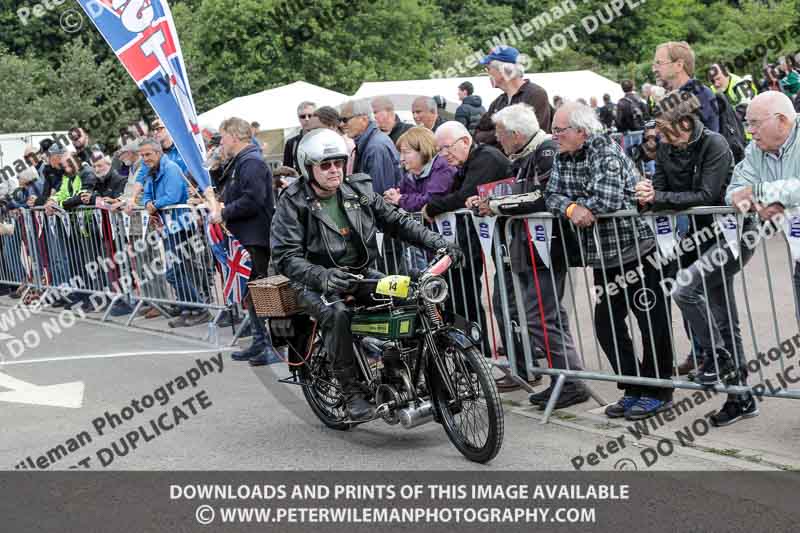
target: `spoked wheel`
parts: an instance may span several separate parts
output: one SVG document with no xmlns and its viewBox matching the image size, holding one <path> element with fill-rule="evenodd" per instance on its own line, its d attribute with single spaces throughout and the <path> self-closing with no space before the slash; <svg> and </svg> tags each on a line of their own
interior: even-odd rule
<svg viewBox="0 0 800 533">
<path fill-rule="evenodd" d="M 440 353 L 449 379 L 457 396 L 453 399 L 435 366 L 432 370 L 434 404 L 439 414 L 443 426 L 452 443 L 469 460 L 481 463 L 486 463 L 495 457 L 501 449 L 504 432 L 503 410 L 494 380 L 489 365 L 479 351 L 474 347 L 465 350 L 449 342 L 445 345 L 440 345 Z"/>
<path fill-rule="evenodd" d="M 332 365 L 327 352 L 324 348 L 321 339 L 317 339 L 314 344 L 311 355 L 306 365 L 301 366 L 302 377 L 305 384 L 302 388 L 305 397 L 315 415 L 328 427 L 338 430 L 349 430 L 352 425 L 344 422 L 348 417 L 345 410 L 345 402 L 340 386 L 332 371 Z"/>
</svg>

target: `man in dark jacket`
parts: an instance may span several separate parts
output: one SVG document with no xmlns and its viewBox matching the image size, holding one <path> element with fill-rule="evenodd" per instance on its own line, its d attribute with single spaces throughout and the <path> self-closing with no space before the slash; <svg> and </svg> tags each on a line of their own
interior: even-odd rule
<svg viewBox="0 0 800 533">
<path fill-rule="evenodd" d="M 546 356 L 555 368 L 581 371 L 583 367 L 571 335 L 567 310 L 563 303 L 567 270 L 561 243 L 559 224 L 552 224 L 550 243 L 542 250 L 536 243 L 542 235 L 547 236 L 545 225 L 549 219 L 534 219 L 536 235 L 531 235 L 527 221 L 514 221 L 510 231 L 510 247 L 511 270 L 505 270 L 518 279 L 521 299 L 515 302 L 514 294 L 509 295 L 510 320 L 520 323 L 518 308 L 523 310 L 528 336 L 534 349 Z M 524 103 L 505 107 L 491 118 L 496 123 L 496 134 L 504 151 L 512 162 L 512 171 L 516 179 L 512 197 L 479 201 L 480 215 L 518 215 L 547 211 L 542 193 L 549 177 L 558 145 L 539 128 L 533 109 Z M 554 407 L 563 408 L 587 401 L 589 395 L 582 383 L 573 379 L 568 379 Z M 518 377 L 529 382 L 525 357 L 520 342 L 514 339 L 515 355 Z M 556 380 L 552 379 L 549 387 L 541 392 L 530 396 L 531 403 L 544 406 L 550 398 Z M 496 309 L 501 309 L 500 293 L 503 289 L 496 283 L 494 305 Z M 502 330 L 504 321 L 498 312 L 498 322 Z M 511 288 L 511 278 L 506 275 L 506 285 Z M 507 211 L 510 204 L 517 204 L 513 211 Z M 526 198 L 517 195 L 535 193 Z M 479 197 L 473 197 L 468 202 L 476 202 Z"/>
<path fill-rule="evenodd" d="M 641 144 L 644 125 L 648 119 L 647 104 L 634 92 L 634 83 L 630 80 L 623 80 L 620 85 L 625 94 L 617 103 L 616 114 L 616 126 L 618 131 L 624 135 L 624 146 L 626 150 L 630 147 Z"/>
<path fill-rule="evenodd" d="M 337 300 L 335 294 L 353 294 L 357 300 L 369 300 L 368 295 L 353 284 L 357 274 L 375 277 L 368 267 L 376 260 L 378 253 L 376 234 L 380 229 L 389 235 L 430 250 L 448 248 L 456 263 L 461 262 L 460 251 L 448 245 L 443 237 L 427 229 L 403 212 L 388 204 L 372 189 L 370 177 L 360 173 L 343 178 L 348 153 L 344 141 L 336 132 L 319 128 L 306 135 L 298 149 L 302 178 L 288 187 L 281 197 L 272 223 L 271 246 L 276 269 L 292 281 L 298 292 L 299 303 L 308 314 L 315 318 L 322 333 L 326 350 L 333 359 L 333 375 L 339 382 L 345 394 L 348 412 L 352 420 L 370 419 L 373 411 L 360 389 L 348 310 L 342 302 L 326 305 L 323 300 L 324 294 Z"/>
<path fill-rule="evenodd" d="M 445 123 L 436 131 L 436 140 L 440 156 L 444 156 L 450 165 L 459 168 L 454 181 L 452 193 L 433 198 L 422 209 L 423 216 L 429 221 L 442 214 L 463 209 L 468 198 L 478 194 L 478 185 L 488 183 L 511 177 L 511 165 L 507 157 L 495 147 L 476 144 L 462 123 L 451 121 Z M 482 283 L 483 263 L 481 255 L 481 246 L 472 221 L 468 217 L 458 216 L 456 222 L 457 238 L 462 251 L 471 255 L 467 258 L 463 289 L 460 283 L 454 283 L 452 296 L 456 313 L 468 321 L 473 321 L 480 325 L 483 335 L 483 350 L 485 356 L 491 356 L 490 338 L 480 294 Z M 477 294 L 473 291 L 473 287 L 477 288 Z"/>
<path fill-rule="evenodd" d="M 496 112 L 509 105 L 520 103 L 525 103 L 534 108 L 540 127 L 549 134 L 552 120 L 552 110 L 547 93 L 542 87 L 524 78 L 524 68 L 519 62 L 519 52 L 515 48 L 501 45 L 494 48 L 480 63 L 485 66 L 492 81 L 492 86 L 502 89 L 504 93 L 497 97 L 491 104 L 487 113 L 483 115 L 475 131 L 475 142 L 497 146 L 498 142 L 494 132 L 494 124 L 491 119 Z"/>
<path fill-rule="evenodd" d="M 76 151 L 75 156 L 81 164 L 92 165 L 91 161 L 92 151 L 89 146 L 90 143 L 88 134 L 81 127 L 74 127 L 69 130 L 68 135 Z"/>
<path fill-rule="evenodd" d="M 439 106 L 435 98 L 422 96 L 415 99 L 412 103 L 412 115 L 417 126 L 421 126 L 435 132 L 444 121 L 439 114 Z"/>
<path fill-rule="evenodd" d="M 287 140 L 284 147 L 283 162 L 283 166 L 293 168 L 299 172 L 296 159 L 297 147 L 305 134 L 310 130 L 310 126 L 314 112 L 316 108 L 316 103 L 305 101 L 299 104 L 297 108 L 298 119 L 301 127 L 300 132 L 295 136 Z"/>
<path fill-rule="evenodd" d="M 110 159 L 102 154 L 97 153 L 92 156 L 92 162 L 94 173 L 96 177 L 91 196 L 90 204 L 94 204 L 95 198 L 101 198 L 110 200 L 119 198 L 123 193 L 128 179 L 112 169 L 112 163 Z"/>
<path fill-rule="evenodd" d="M 616 114 L 616 106 L 611 100 L 611 95 L 606 93 L 603 96 L 604 105 L 597 109 L 597 114 L 600 121 L 607 130 L 611 130 L 615 126 Z"/>
<path fill-rule="evenodd" d="M 682 240 L 676 251 L 677 261 L 668 271 L 674 275 L 672 294 L 685 319 L 691 324 L 691 330 L 703 353 L 701 360 L 696 362 L 691 354 L 684 365 L 700 368 L 694 380 L 704 385 L 712 385 L 721 380 L 729 385 L 746 385 L 747 368 L 734 293 L 734 276 L 753 255 L 752 247 L 739 245 L 740 258 L 731 252 L 712 215 L 696 215 L 692 227 L 697 230 Z M 724 195 L 734 168 L 733 156 L 723 136 L 707 129 L 695 115 L 699 102 L 696 98 L 662 110 L 656 123 L 663 138 L 657 152 L 657 164 L 653 182 L 641 181 L 636 186 L 638 201 L 643 207 L 655 210 L 680 210 L 701 206 L 724 205 Z M 710 417 L 712 424 L 719 426 L 728 425 L 744 417 L 752 417 L 758 415 L 758 407 L 751 394 L 729 395 L 722 409 Z M 747 221 L 741 234 L 749 232 Z"/>
<path fill-rule="evenodd" d="M 474 90 L 473 86 L 471 82 L 465 81 L 460 84 L 458 88 L 459 99 L 462 103 L 457 109 L 455 115 L 455 120 L 462 123 L 468 130 L 471 134 L 474 133 L 482 116 L 486 111 L 482 104 L 481 97 L 473 94 Z"/>
<path fill-rule="evenodd" d="M 263 159 L 260 148 L 252 142 L 251 125 L 241 118 L 228 118 L 220 126 L 222 147 L 229 162 L 226 168 L 225 188 L 223 197 L 224 205 L 219 219 L 212 219 L 212 222 L 224 221 L 227 228 L 248 252 L 251 262 L 250 282 L 266 276 L 270 257 L 269 240 L 269 231 L 274 209 L 271 172 Z M 253 366 L 276 363 L 282 361 L 272 345 L 270 334 L 263 321 L 256 314 L 250 293 L 248 310 L 253 330 L 253 342 L 249 348 L 231 354 L 234 360 L 248 360 Z"/>
<path fill-rule="evenodd" d="M 371 177 L 374 191 L 381 196 L 388 189 L 396 187 L 400 180 L 399 154 L 392 140 L 384 133 L 378 129 L 371 116 L 372 112 L 370 104 L 367 100 L 358 100 L 344 103 L 341 110 L 341 119 L 345 132 L 356 144 L 353 169 L 353 173 L 364 173 Z"/>
<path fill-rule="evenodd" d="M 694 94 L 699 100 L 701 105 L 697 113 L 704 126 L 714 132 L 719 132 L 719 111 L 715 96 L 710 89 L 692 77 L 695 70 L 695 57 L 693 51 L 687 42 L 668 42 L 660 45 L 656 48 L 652 69 L 659 84 L 669 91 L 677 91 Z M 660 107 L 665 110 L 667 106 L 662 103 Z M 679 98 L 680 102 L 686 98 Z"/>
<path fill-rule="evenodd" d="M 53 143 L 48 150 L 47 154 L 48 162 L 42 169 L 43 187 L 42 196 L 36 199 L 35 205 L 43 207 L 49 198 L 60 190 L 62 180 L 64 173 L 61 162 L 63 157 L 67 152 L 59 143 Z"/>
<path fill-rule="evenodd" d="M 387 97 L 380 96 L 372 99 L 371 104 L 375 120 L 379 129 L 384 133 L 387 134 L 395 145 L 401 135 L 413 127 L 413 125 L 403 122 L 395 112 L 395 108 L 393 102 Z"/>
</svg>

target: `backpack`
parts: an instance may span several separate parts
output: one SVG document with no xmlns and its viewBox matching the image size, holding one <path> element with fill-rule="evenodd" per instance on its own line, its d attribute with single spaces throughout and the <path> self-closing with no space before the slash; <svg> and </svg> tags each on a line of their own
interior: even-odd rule
<svg viewBox="0 0 800 533">
<path fill-rule="evenodd" d="M 643 130 L 646 122 L 643 110 L 642 109 L 642 103 L 630 98 L 626 97 L 624 99 L 631 104 L 631 121 L 632 131 L 639 131 Z"/>
<path fill-rule="evenodd" d="M 719 132 L 727 141 L 732 151 L 735 163 L 737 163 L 744 159 L 746 146 L 745 133 L 741 122 L 735 110 L 729 103 L 726 97 L 720 93 L 716 93 L 715 96 L 719 117 Z"/>
</svg>

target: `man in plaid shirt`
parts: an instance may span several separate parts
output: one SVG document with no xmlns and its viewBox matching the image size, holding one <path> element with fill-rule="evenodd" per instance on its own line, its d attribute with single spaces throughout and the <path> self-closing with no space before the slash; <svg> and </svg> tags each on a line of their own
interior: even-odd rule
<svg viewBox="0 0 800 533">
<path fill-rule="evenodd" d="M 552 213 L 566 217 L 577 227 L 583 259 L 586 265 L 594 269 L 595 323 L 598 340 L 615 371 L 622 375 L 655 378 L 669 380 L 672 373 L 672 351 L 669 313 L 667 299 L 659 284 L 659 271 L 648 258 L 656 253 L 655 238 L 647 224 L 639 216 L 597 219 L 596 215 L 623 210 L 635 210 L 635 187 L 637 176 L 634 165 L 615 142 L 602 133 L 603 127 L 590 107 L 576 103 L 567 103 L 558 109 L 554 118 L 552 132 L 559 145 L 559 152 L 554 162 L 551 176 L 545 191 L 546 205 Z M 607 407 L 606 414 L 611 418 L 625 417 L 631 421 L 646 418 L 671 407 L 673 388 L 654 387 L 619 383 L 624 395 L 618 402 Z M 643 359 L 638 359 L 626 322 L 630 310 L 636 317 L 643 341 Z"/>
</svg>

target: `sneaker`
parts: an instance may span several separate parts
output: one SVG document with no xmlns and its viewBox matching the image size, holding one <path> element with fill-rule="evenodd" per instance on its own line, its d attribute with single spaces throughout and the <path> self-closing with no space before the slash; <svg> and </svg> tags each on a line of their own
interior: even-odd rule
<svg viewBox="0 0 800 533">
<path fill-rule="evenodd" d="M 198 312 L 194 311 L 190 313 L 189 317 L 187 320 L 187 326 L 194 326 L 206 323 L 212 321 L 212 315 L 206 310 Z"/>
<path fill-rule="evenodd" d="M 722 427 L 730 425 L 743 418 L 751 418 L 759 415 L 759 411 L 758 406 L 756 401 L 751 394 L 747 400 L 727 400 L 723 405 L 721 409 L 714 414 L 710 416 L 710 420 L 713 426 L 718 427 Z"/>
<path fill-rule="evenodd" d="M 717 348 L 717 361 L 715 365 L 714 357 L 709 356 L 705 357 L 702 368 L 697 374 L 694 382 L 707 386 L 713 385 L 721 381 L 726 381 L 735 378 L 737 373 L 733 360 L 727 350 L 723 348 Z"/>
<path fill-rule="evenodd" d="M 175 318 L 168 321 L 169 328 L 173 328 L 188 327 L 189 325 L 189 321 L 191 316 L 189 311 L 183 313 L 179 316 Z"/>
<path fill-rule="evenodd" d="M 617 403 L 606 406 L 605 413 L 608 418 L 620 418 L 624 416 L 629 409 L 639 401 L 639 396 L 625 395 Z"/>
<path fill-rule="evenodd" d="M 555 405 L 554 404 L 554 409 L 561 409 L 588 401 L 590 396 L 584 385 L 581 383 L 567 383 L 563 388 Z M 539 405 L 540 410 L 545 410 L 546 406 L 546 402 Z"/>
<path fill-rule="evenodd" d="M 698 356 L 696 359 L 691 352 L 686 356 L 686 358 L 677 368 L 677 374 L 678 376 L 690 374 L 692 371 L 697 369 L 702 366 L 702 357 Z M 694 364 L 696 360 L 697 364 Z"/>
<path fill-rule="evenodd" d="M 672 408 L 673 404 L 672 400 L 661 400 L 654 398 L 643 396 L 638 401 L 625 412 L 625 418 L 628 420 L 639 420 L 648 418 L 662 411 Z"/>
</svg>

